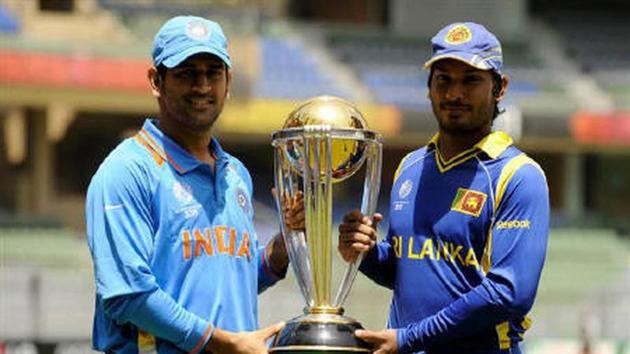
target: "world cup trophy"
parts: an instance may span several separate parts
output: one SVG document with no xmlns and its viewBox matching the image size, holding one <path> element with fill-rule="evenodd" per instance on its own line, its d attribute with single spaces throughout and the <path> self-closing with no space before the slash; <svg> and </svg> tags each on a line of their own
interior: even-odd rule
<svg viewBox="0 0 630 354">
<path fill-rule="evenodd" d="M 363 328 L 356 320 L 343 315 L 344 311 L 342 305 L 347 297 L 364 254 L 348 265 L 333 299 L 331 291 L 333 224 L 333 185 L 349 179 L 365 164 L 361 210 L 364 215 L 374 215 L 379 194 L 382 159 L 381 135 L 367 129 L 366 120 L 353 104 L 340 98 L 329 96 L 318 96 L 303 103 L 290 114 L 282 129 L 273 133 L 275 185 L 278 197 L 276 201 L 281 228 L 291 265 L 306 304 L 304 315 L 291 319 L 276 337 L 269 352 L 276 353 L 350 353 L 371 352 L 369 344 L 354 336 L 354 330 Z M 282 205 L 283 198 L 294 198 L 299 193 L 303 193 L 305 216 L 305 230 L 293 230 L 286 226 Z"/>
</svg>

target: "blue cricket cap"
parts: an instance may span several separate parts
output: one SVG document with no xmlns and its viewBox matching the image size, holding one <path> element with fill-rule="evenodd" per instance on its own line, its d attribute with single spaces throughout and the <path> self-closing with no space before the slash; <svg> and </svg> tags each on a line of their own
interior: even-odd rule
<svg viewBox="0 0 630 354">
<path fill-rule="evenodd" d="M 215 55 L 225 62 L 227 66 L 231 68 L 232 64 L 227 49 L 227 39 L 218 23 L 200 17 L 192 16 L 178 16 L 172 18 L 165 23 L 163 25 L 155 36 L 152 53 L 153 63 L 155 67 L 162 64 L 168 68 L 172 68 L 178 65 L 189 57 L 199 53 L 209 53 Z"/>
<path fill-rule="evenodd" d="M 432 55 L 430 59 L 424 63 L 424 68 L 429 69 L 433 63 L 440 60 L 449 58 L 464 62 L 469 65 L 482 70 L 492 70 L 501 75 L 503 70 L 503 62 L 501 45 L 497 37 L 480 24 L 468 22 L 450 24 L 443 28 L 431 39 Z"/>
</svg>

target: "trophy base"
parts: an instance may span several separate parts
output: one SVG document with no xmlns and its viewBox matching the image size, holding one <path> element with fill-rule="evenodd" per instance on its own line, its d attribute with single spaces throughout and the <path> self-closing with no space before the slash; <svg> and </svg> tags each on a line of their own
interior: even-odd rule
<svg viewBox="0 0 630 354">
<path fill-rule="evenodd" d="M 278 354 L 291 353 L 291 354 L 322 353 L 370 353 L 372 350 L 372 346 L 366 342 L 354 336 L 354 330 L 363 328 L 357 321 L 351 318 L 336 314 L 307 314 L 288 321 L 286 325 L 275 338 L 273 345 L 269 350 L 270 353 Z"/>
</svg>

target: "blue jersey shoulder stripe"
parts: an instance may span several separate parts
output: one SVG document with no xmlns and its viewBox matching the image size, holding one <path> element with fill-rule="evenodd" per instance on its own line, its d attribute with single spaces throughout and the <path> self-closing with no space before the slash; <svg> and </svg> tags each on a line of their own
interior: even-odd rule
<svg viewBox="0 0 630 354">
<path fill-rule="evenodd" d="M 524 153 L 522 153 L 512 158 L 504 167 L 503 167 L 496 186 L 493 210 L 493 214 L 495 214 L 503 198 L 503 196 L 508 185 L 512 178 L 521 167 L 527 164 L 530 164 L 534 166 L 540 171 L 543 176 L 545 176 L 541 167 L 532 159 Z M 492 229 L 493 225 L 491 225 L 489 231 L 486 243 L 484 254 L 482 258 L 482 269 L 484 273 L 488 272 L 491 266 L 492 240 Z"/>
</svg>

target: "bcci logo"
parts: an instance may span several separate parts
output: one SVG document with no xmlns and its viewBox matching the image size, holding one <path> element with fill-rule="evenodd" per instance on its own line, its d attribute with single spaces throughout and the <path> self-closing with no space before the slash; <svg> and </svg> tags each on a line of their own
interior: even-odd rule
<svg viewBox="0 0 630 354">
<path fill-rule="evenodd" d="M 188 203 L 192 202 L 193 198 L 192 189 L 189 185 L 175 181 L 173 184 L 173 193 L 175 198 L 184 204 L 188 204 Z"/>
<path fill-rule="evenodd" d="M 247 195 L 246 195 L 244 190 L 240 188 L 237 191 L 236 201 L 237 203 L 243 210 L 246 214 L 249 212 Z"/>
<path fill-rule="evenodd" d="M 204 40 L 210 37 L 211 31 L 203 22 L 197 21 L 192 21 L 187 24 L 186 32 L 187 36 L 193 39 L 198 40 Z"/>
<path fill-rule="evenodd" d="M 451 28 L 447 33 L 444 40 L 447 43 L 455 45 L 466 43 L 472 39 L 472 33 L 470 29 L 466 26 L 462 24 L 458 24 Z"/>
<path fill-rule="evenodd" d="M 398 192 L 399 197 L 402 199 L 406 198 L 410 193 L 411 192 L 413 187 L 413 182 L 410 180 L 408 179 L 404 181 L 400 188 Z"/>
</svg>

